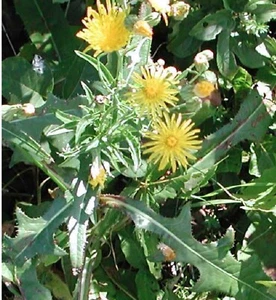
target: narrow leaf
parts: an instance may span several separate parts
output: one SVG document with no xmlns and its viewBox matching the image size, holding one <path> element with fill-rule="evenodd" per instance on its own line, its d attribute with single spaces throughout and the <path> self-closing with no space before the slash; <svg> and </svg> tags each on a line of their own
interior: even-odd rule
<svg viewBox="0 0 276 300">
<path fill-rule="evenodd" d="M 240 142 L 247 139 L 248 140 L 256 142 L 260 141 L 268 129 L 271 122 L 271 115 L 273 115 L 272 107 L 271 103 L 261 99 L 260 95 L 253 89 L 244 100 L 237 115 L 235 117 L 232 122 L 226 125 L 216 132 L 206 138 L 201 149 L 196 155 L 200 158 L 197 163 L 188 169 L 188 174 L 193 173 L 195 169 L 200 170 L 210 168 L 218 162 L 229 150 Z"/>
</svg>

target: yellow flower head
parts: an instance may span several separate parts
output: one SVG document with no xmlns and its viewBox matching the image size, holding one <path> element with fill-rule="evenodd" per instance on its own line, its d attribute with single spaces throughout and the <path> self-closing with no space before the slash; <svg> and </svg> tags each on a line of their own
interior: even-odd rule
<svg viewBox="0 0 276 300">
<path fill-rule="evenodd" d="M 170 0 L 148 0 L 151 5 L 155 10 L 161 14 L 164 20 L 166 25 L 168 25 L 168 19 L 166 14 L 170 12 Z"/>
<path fill-rule="evenodd" d="M 194 150 L 200 149 L 201 141 L 197 139 L 200 131 L 199 129 L 192 129 L 193 125 L 194 125 L 191 120 L 186 120 L 182 122 L 182 117 L 180 113 L 177 117 L 174 113 L 170 118 L 168 114 L 164 113 L 164 120 L 158 119 L 155 123 L 155 127 L 153 132 L 146 132 L 145 137 L 150 139 L 151 141 L 146 142 L 143 146 L 143 148 L 147 148 L 144 152 L 144 154 L 151 153 L 148 160 L 153 162 L 154 164 L 159 163 L 158 170 L 163 170 L 168 166 L 172 166 L 172 171 L 175 172 L 177 165 L 181 165 L 186 168 L 188 164 L 188 159 L 195 160 L 195 156 L 190 152 Z"/>
<path fill-rule="evenodd" d="M 103 188 L 106 180 L 107 175 L 105 170 L 104 168 L 99 161 L 99 160 L 97 157 L 92 164 L 90 173 L 88 181 L 92 188 L 96 188 L 98 186 L 102 188 Z"/>
<path fill-rule="evenodd" d="M 213 83 L 212 83 L 208 81 L 204 80 L 199 82 L 195 85 L 193 90 L 194 94 L 200 98 L 205 98 L 211 95 L 212 92 L 215 91 L 215 87 Z"/>
<path fill-rule="evenodd" d="M 125 24 L 126 12 L 118 10 L 118 8 L 111 6 L 110 0 L 106 0 L 106 7 L 97 0 L 97 4 L 98 12 L 90 7 L 87 8 L 87 15 L 82 21 L 86 28 L 83 29 L 77 33 L 77 37 L 84 39 L 89 45 L 84 51 L 86 52 L 92 49 L 96 51 L 94 57 L 103 52 L 108 53 L 119 50 L 124 47 L 128 43 L 131 33 L 126 27 Z"/>
<path fill-rule="evenodd" d="M 142 113 L 146 112 L 153 116 L 160 115 L 162 110 L 168 110 L 167 105 L 172 105 L 173 107 L 178 100 L 176 96 L 180 90 L 176 87 L 180 82 L 175 78 L 178 74 L 177 70 L 173 67 L 164 68 L 164 61 L 159 60 L 155 65 L 142 67 L 141 70 L 142 75 L 135 73 L 133 76 L 133 81 L 137 87 L 129 93 L 127 95 L 131 102 L 140 109 Z"/>
</svg>

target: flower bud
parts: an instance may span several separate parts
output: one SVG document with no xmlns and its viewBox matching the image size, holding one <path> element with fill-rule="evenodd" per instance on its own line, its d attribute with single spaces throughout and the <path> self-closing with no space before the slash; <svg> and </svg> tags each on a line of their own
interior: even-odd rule
<svg viewBox="0 0 276 300">
<path fill-rule="evenodd" d="M 175 17 L 173 18 L 180 21 L 187 17 L 190 9 L 190 5 L 186 3 L 183 1 L 178 1 L 170 6 L 170 12 L 167 14 L 170 16 Z"/>
<path fill-rule="evenodd" d="M 138 20 L 134 25 L 133 29 L 135 33 L 140 35 L 145 36 L 152 39 L 153 31 L 151 27 L 146 21 L 142 20 Z"/>
<path fill-rule="evenodd" d="M 195 84 L 194 88 L 193 89 L 194 94 L 200 98 L 205 98 L 211 95 L 211 94 L 215 89 L 215 88 L 214 84 L 208 81 L 204 80 Z"/>
<path fill-rule="evenodd" d="M 31 116 L 35 114 L 35 108 L 33 104 L 29 103 L 25 103 L 25 105 L 24 103 L 22 107 L 23 113 L 27 116 Z"/>
</svg>

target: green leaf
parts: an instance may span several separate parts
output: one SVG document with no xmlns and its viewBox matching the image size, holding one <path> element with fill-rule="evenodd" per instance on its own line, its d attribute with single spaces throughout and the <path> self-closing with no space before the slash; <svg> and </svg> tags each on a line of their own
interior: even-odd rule
<svg viewBox="0 0 276 300">
<path fill-rule="evenodd" d="M 40 283 L 37 278 L 36 270 L 35 265 L 31 260 L 27 260 L 22 267 L 18 268 L 16 274 L 18 284 L 19 283 L 21 292 L 25 299 L 32 300 L 51 300 L 52 298 L 50 291 L 47 289 L 42 285 Z"/>
<path fill-rule="evenodd" d="M 160 288 L 158 283 L 154 277 L 154 276 L 149 273 L 148 271 L 141 269 L 141 271 L 140 269 L 136 275 L 135 280 L 135 281 L 137 289 L 138 299 L 141 300 L 156 300 L 157 298 L 157 294 Z"/>
<path fill-rule="evenodd" d="M 255 9 L 250 12 L 255 15 L 256 19 L 257 22 L 264 23 L 270 22 L 271 20 L 276 19 L 276 4 L 270 3 L 266 3 L 262 4 L 259 4 Z"/>
<path fill-rule="evenodd" d="M 207 41 L 215 39 L 218 34 L 224 30 L 228 30 L 231 31 L 235 25 L 231 12 L 227 10 L 220 10 L 213 14 L 210 14 L 205 17 L 200 21 L 191 29 L 190 34 L 191 36 L 195 37 L 200 40 Z"/>
<path fill-rule="evenodd" d="M 134 233 L 130 231 L 125 229 L 126 230 L 122 230 L 118 233 L 121 243 L 121 248 L 125 256 L 128 263 L 133 267 L 137 269 L 144 268 L 148 267 L 147 266 L 146 260 L 142 248 L 136 239 L 134 239 L 135 235 L 132 234 Z"/>
<path fill-rule="evenodd" d="M 168 50 L 176 56 L 182 58 L 189 56 L 195 53 L 202 43 L 203 42 L 190 35 L 190 28 L 198 23 L 202 19 L 204 15 L 200 11 L 196 11 L 190 13 L 181 23 L 173 26 L 173 32 L 169 35 L 169 39 Z"/>
<path fill-rule="evenodd" d="M 2 133 L 4 142 L 12 149 L 18 152 L 20 157 L 22 158 L 22 161 L 30 162 L 32 163 L 35 161 L 42 161 L 50 163 L 53 162 L 53 159 L 49 153 L 43 149 L 44 148 L 29 135 L 23 131 L 19 129 L 19 127 L 4 121 L 2 121 Z"/>
<path fill-rule="evenodd" d="M 245 5 L 250 1 L 248 0 L 242 0 L 238 1 L 234 0 L 223 0 L 224 6 L 227 9 L 234 10 L 232 11 L 239 12 L 243 12 Z"/>
<path fill-rule="evenodd" d="M 265 63 L 267 59 L 256 51 L 255 49 L 258 45 L 255 41 L 254 43 L 247 38 L 241 39 L 243 38 L 238 38 L 236 39 L 232 39 L 233 44 L 232 49 L 235 54 L 240 60 L 242 64 L 249 68 L 260 68 L 265 66 Z"/>
<path fill-rule="evenodd" d="M 9 102 L 9 104 L 26 103 L 31 102 L 36 108 L 44 104 L 44 100 L 48 93 L 52 92 L 53 88 L 53 78 L 50 69 L 46 68 L 44 74 L 39 74 L 35 72 L 32 68 L 31 64 L 24 59 L 20 57 L 11 57 L 3 61 L 2 68 L 2 91 L 3 95 Z"/>
<path fill-rule="evenodd" d="M 83 53 L 79 51 L 75 51 L 77 55 L 86 61 L 90 64 L 99 72 L 100 78 L 102 78 L 105 83 L 109 86 L 111 86 L 113 85 L 115 80 L 110 72 L 103 63 L 102 63 L 97 59 L 87 54 Z"/>
<path fill-rule="evenodd" d="M 32 258 L 36 255 L 42 255 L 53 254 L 59 256 L 66 255 L 65 251 L 55 245 L 53 236 L 57 228 L 64 220 L 70 214 L 72 202 L 72 197 L 68 192 L 65 199 L 59 198 L 54 201 L 50 209 L 40 218 L 30 218 L 23 213 L 21 209 L 17 208 L 16 213 L 18 224 L 18 232 L 16 237 L 12 238 L 5 236 L 3 244 L 5 245 L 4 251 L 12 260 L 17 265 L 22 266 L 28 258 Z"/>
<path fill-rule="evenodd" d="M 61 300 L 73 300 L 67 285 L 65 284 L 59 276 L 49 269 L 39 266 L 38 271 L 38 276 L 41 282 L 44 286 L 50 290 L 55 298 Z"/>
<path fill-rule="evenodd" d="M 230 79 L 234 76 L 238 69 L 236 62 L 235 57 L 230 46 L 230 32 L 232 31 L 227 28 L 220 33 L 218 37 L 217 46 L 217 55 L 216 57 L 218 68 L 221 73 L 221 74 Z"/>
<path fill-rule="evenodd" d="M 240 142 L 246 139 L 252 141 L 257 142 L 261 140 L 265 134 L 271 122 L 271 114 L 273 114 L 271 107 L 272 104 L 262 100 L 258 93 L 254 90 L 252 90 L 243 101 L 239 111 L 231 123 L 226 125 L 216 132 L 205 139 L 203 143 L 202 149 L 197 152 L 197 157 L 201 158 L 192 166 L 187 170 L 188 174 L 192 173 L 196 170 L 202 170 L 206 168 L 210 168 L 220 160 L 229 150 Z"/>
<path fill-rule="evenodd" d="M 252 78 L 250 74 L 243 68 L 242 67 L 238 67 L 234 77 L 232 80 L 232 82 L 233 88 L 236 93 L 249 90 L 252 85 Z"/>
<path fill-rule="evenodd" d="M 75 195 L 71 213 L 68 221 L 69 241 L 70 256 L 71 262 L 73 269 L 73 273 L 76 273 L 82 266 L 84 262 L 85 254 L 85 249 L 87 238 L 87 230 L 88 222 L 89 218 L 93 211 L 96 206 L 96 192 L 88 188 L 88 184 L 83 182 L 82 180 L 78 180 L 75 186 Z M 88 172 L 87 177 L 88 179 Z"/>
<path fill-rule="evenodd" d="M 251 150 L 250 165 L 249 173 L 257 177 L 260 177 L 263 173 L 265 171 L 276 166 L 276 137 L 274 136 L 269 136 L 267 135 L 261 144 L 251 145 L 250 150 Z"/>
<path fill-rule="evenodd" d="M 269 169 L 264 171 L 262 176 L 256 179 L 251 182 L 252 186 L 245 187 L 242 191 L 242 193 L 246 199 L 249 200 L 245 201 L 246 209 L 260 209 L 260 210 L 273 212 L 276 216 L 276 180 L 275 176 L 276 168 L 276 167 Z"/>
<path fill-rule="evenodd" d="M 248 271 L 243 267 L 243 263 L 237 261 L 230 253 L 225 251 L 225 247 L 227 243 L 222 243 L 224 251 L 220 251 L 220 246 L 216 243 L 202 244 L 193 238 L 191 230 L 191 224 L 190 205 L 185 205 L 177 218 L 167 218 L 163 217 L 147 207 L 144 203 L 128 199 L 124 201 L 119 201 L 113 198 L 107 196 L 100 199 L 110 205 L 115 205 L 125 209 L 129 214 L 135 223 L 136 227 L 155 233 L 160 236 L 161 241 L 162 241 L 172 248 L 176 255 L 175 260 L 191 264 L 198 268 L 200 274 L 200 278 L 194 286 L 195 292 L 214 291 L 218 291 L 230 296 L 239 296 L 235 299 L 249 299 L 253 300 L 266 299 L 274 299 L 266 293 L 266 288 L 258 286 L 254 281 L 261 280 L 267 278 L 263 272 L 261 266 L 257 269 Z M 241 298 L 246 294 L 250 294 L 252 298 Z"/>
<path fill-rule="evenodd" d="M 20 16 L 23 22 L 31 40 L 41 54 L 49 57 L 51 55 L 52 60 L 59 61 L 55 66 L 55 79 L 60 82 L 58 89 L 55 93 L 67 98 L 76 95 L 76 91 L 80 88 L 80 83 L 84 70 L 84 65 L 75 55 L 74 50 L 81 48 L 83 43 L 75 35 L 77 27 L 72 30 L 65 17 L 66 16 L 59 3 L 52 3 L 52 1 L 37 0 L 23 1 L 16 0 L 15 5 L 16 11 Z M 39 34 L 40 38 L 38 40 L 37 38 Z"/>
<path fill-rule="evenodd" d="M 245 252 L 257 254 L 259 259 L 262 263 L 264 268 L 267 272 L 272 271 L 275 265 L 275 259 L 276 237 L 276 217 L 268 213 L 251 211 L 247 213 L 247 214 L 252 223 L 249 227 L 246 233 L 243 248 Z M 274 277 L 273 273 L 270 273 L 271 277 Z"/>
<path fill-rule="evenodd" d="M 70 66 L 74 57 L 74 50 L 77 49 L 80 43 L 78 39 L 74 35 L 69 26 L 64 16 L 64 13 L 59 4 L 53 4 L 52 1 L 36 0 L 25 1 L 15 0 L 15 5 L 17 13 L 19 14 L 24 23 L 26 29 L 31 37 L 33 32 L 38 32 L 41 34 L 50 34 L 49 46 L 54 49 L 58 59 L 61 62 L 67 62 L 68 66 Z M 32 41 L 35 43 L 35 40 Z"/>
</svg>

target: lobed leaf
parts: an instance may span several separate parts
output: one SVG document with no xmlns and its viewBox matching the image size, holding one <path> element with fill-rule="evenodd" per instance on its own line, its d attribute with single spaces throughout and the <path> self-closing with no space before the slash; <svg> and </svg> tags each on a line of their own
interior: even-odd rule
<svg viewBox="0 0 276 300">
<path fill-rule="evenodd" d="M 5 236 L 3 241 L 5 249 L 4 251 L 6 255 L 10 256 L 16 265 L 21 266 L 29 259 L 37 255 L 41 255 L 52 254 L 60 256 L 67 254 L 64 250 L 55 245 L 53 237 L 55 231 L 58 227 L 69 215 L 71 210 L 72 200 L 70 193 L 67 193 L 66 198 L 59 198 L 55 200 L 50 208 L 42 217 L 36 218 L 31 218 L 24 214 L 22 210 L 18 208 L 16 209 L 16 213 L 18 224 L 18 230 L 16 238 L 12 238 Z"/>
<path fill-rule="evenodd" d="M 191 225 L 190 204 L 185 205 L 177 218 L 166 218 L 156 213 L 147 207 L 144 203 L 128 199 L 125 201 L 118 201 L 111 197 L 103 197 L 102 199 L 105 203 L 115 206 L 124 208 L 131 217 L 137 227 L 157 234 L 168 246 L 172 248 L 176 255 L 175 260 L 191 264 L 197 267 L 200 273 L 200 278 L 193 289 L 198 292 L 211 291 L 218 291 L 230 296 L 240 296 L 236 299 L 246 299 L 241 297 L 249 293 L 251 296 L 251 300 L 267 299 L 272 300 L 272 296 L 266 293 L 266 288 L 260 286 L 255 283 L 256 280 L 263 280 L 259 278 L 267 278 L 260 267 L 253 270 L 246 268 L 247 262 L 238 262 L 225 248 L 229 250 L 231 243 L 222 242 L 221 244 L 216 243 L 202 244 L 194 239 L 191 232 Z"/>
</svg>

